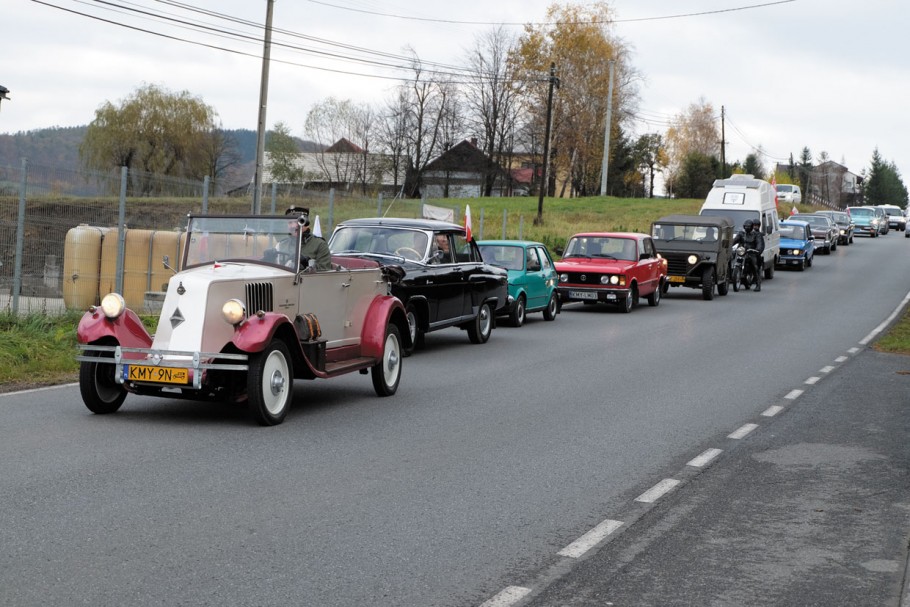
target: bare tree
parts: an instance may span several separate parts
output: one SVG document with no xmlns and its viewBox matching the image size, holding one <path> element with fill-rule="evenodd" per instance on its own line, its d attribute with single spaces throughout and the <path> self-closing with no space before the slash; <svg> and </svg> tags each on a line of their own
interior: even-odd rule
<svg viewBox="0 0 910 607">
<path fill-rule="evenodd" d="M 412 198 L 420 196 L 424 171 L 429 163 L 443 148 L 442 131 L 445 115 L 454 111 L 455 93 L 454 86 L 444 83 L 435 82 L 425 77 L 421 61 L 415 52 L 411 49 L 413 78 L 402 86 L 407 125 L 406 152 L 408 159 L 407 174 L 405 180 L 405 195 Z"/>
<path fill-rule="evenodd" d="M 472 127 L 479 137 L 482 150 L 495 165 L 509 168 L 508 156 L 512 150 L 521 102 L 522 83 L 515 78 L 515 57 L 517 38 L 508 33 L 502 26 L 477 36 L 474 47 L 468 54 L 467 60 L 470 68 L 469 80 L 465 87 L 465 97 L 468 110 L 467 124 Z M 491 171 L 484 177 L 483 195 L 491 196 L 497 174 Z"/>
<path fill-rule="evenodd" d="M 399 87 L 393 97 L 387 101 L 385 109 L 379 122 L 379 129 L 378 138 L 380 149 L 387 154 L 390 164 L 389 168 L 392 172 L 394 185 L 397 191 L 400 185 L 398 180 L 402 167 L 402 163 L 406 161 L 407 148 L 408 117 L 407 104 L 407 93 L 405 87 Z"/>
<path fill-rule="evenodd" d="M 349 139 L 356 132 L 363 129 L 363 125 L 359 123 L 361 116 L 357 108 L 351 100 L 341 100 L 330 97 L 312 106 L 307 116 L 304 127 L 304 131 L 308 137 L 326 146 L 323 151 L 317 154 L 317 164 L 328 182 L 345 186 L 354 183 L 362 182 L 364 178 L 360 170 L 361 166 L 360 152 Z"/>
</svg>

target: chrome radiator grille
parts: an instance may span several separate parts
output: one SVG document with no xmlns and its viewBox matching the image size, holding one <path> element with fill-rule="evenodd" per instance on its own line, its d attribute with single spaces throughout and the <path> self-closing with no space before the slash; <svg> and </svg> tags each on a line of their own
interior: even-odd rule
<svg viewBox="0 0 910 607">
<path fill-rule="evenodd" d="M 248 283 L 245 287 L 246 307 L 248 314 L 253 314 L 260 310 L 267 312 L 273 311 L 273 288 L 271 283 Z"/>
</svg>

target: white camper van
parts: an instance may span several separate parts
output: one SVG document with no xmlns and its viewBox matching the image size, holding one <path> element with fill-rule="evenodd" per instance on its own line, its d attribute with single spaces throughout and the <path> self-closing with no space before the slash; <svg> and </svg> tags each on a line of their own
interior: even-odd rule
<svg viewBox="0 0 910 607">
<path fill-rule="evenodd" d="M 773 277 L 775 265 L 779 258 L 780 240 L 778 211 L 775 202 L 775 189 L 767 182 L 746 174 L 734 174 L 729 179 L 716 179 L 700 211 L 700 215 L 729 217 L 736 227 L 736 231 L 740 231 L 746 219 L 750 219 L 761 226 L 765 244 L 763 255 L 764 277 L 769 279 Z"/>
</svg>

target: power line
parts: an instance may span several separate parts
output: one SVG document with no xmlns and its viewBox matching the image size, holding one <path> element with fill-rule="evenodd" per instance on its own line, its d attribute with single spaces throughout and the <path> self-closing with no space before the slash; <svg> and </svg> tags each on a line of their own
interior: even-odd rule
<svg viewBox="0 0 910 607">
<path fill-rule="evenodd" d="M 32 0 L 32 2 L 112 25 L 176 41 L 257 59 L 262 58 L 259 54 L 189 39 L 145 28 L 60 6 L 41 0 Z M 260 38 L 188 22 L 164 16 L 146 13 L 145 19 L 152 18 L 176 23 L 176 27 L 197 31 L 202 30 L 209 35 L 225 38 L 232 38 L 246 43 L 259 42 Z M 369 64 L 383 68 L 403 71 L 412 69 L 411 65 L 400 65 L 329 53 L 323 51 L 282 43 L 273 43 L 289 50 L 311 54 L 330 59 Z M 280 59 L 272 58 L 274 62 L 326 72 L 386 80 L 401 80 L 401 76 L 391 76 L 350 71 Z M 429 63 L 418 60 L 423 72 L 443 77 L 438 80 L 429 79 L 430 82 L 450 81 L 457 84 L 453 78 L 463 78 L 466 74 L 462 72 L 452 72 L 422 68 Z M 104 9 L 123 14 L 110 5 Z M 116 8 L 137 12 L 129 7 L 118 6 Z M 74 0 L 75 2 L 85 4 L 85 0 Z M 111 5 L 110 1 L 99 3 Z"/>
<path fill-rule="evenodd" d="M 512 26 L 547 26 L 571 24 L 577 22 L 498 22 L 470 21 L 434 18 L 428 18 L 366 10 L 342 6 L 318 0 L 308 0 L 312 3 L 341 10 L 377 16 L 413 21 L 463 25 Z M 691 13 L 678 14 L 661 16 L 601 21 L 593 20 L 584 22 L 585 24 L 602 25 L 675 19 L 686 18 L 755 9 L 794 2 L 797 0 L 779 0 L 777 1 L 738 7 Z"/>
</svg>

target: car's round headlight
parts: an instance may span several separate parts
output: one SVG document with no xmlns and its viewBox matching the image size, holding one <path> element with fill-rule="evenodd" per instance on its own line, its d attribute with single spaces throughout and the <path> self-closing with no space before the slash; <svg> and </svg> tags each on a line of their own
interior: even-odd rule
<svg viewBox="0 0 910 607">
<path fill-rule="evenodd" d="M 619 283 L 620 281 L 619 276 L 618 276 L 615 275 L 610 277 L 610 283 L 614 285 L 620 284 Z"/>
<path fill-rule="evenodd" d="M 101 309 L 105 316 L 110 319 L 114 319 L 118 317 L 122 314 L 126 307 L 124 298 L 119 293 L 108 293 L 101 301 Z"/>
<path fill-rule="evenodd" d="M 697 263 L 698 259 L 699 258 L 695 255 L 692 255 L 688 256 L 687 260 L 690 265 L 693 265 Z"/>
<path fill-rule="evenodd" d="M 791 252 L 792 255 L 800 255 L 801 253 L 802 252 L 798 249 L 793 249 Z"/>
<path fill-rule="evenodd" d="M 568 282 L 569 279 L 568 274 L 564 273 L 563 273 L 559 275 L 559 281 L 562 282 Z"/>
<path fill-rule="evenodd" d="M 611 278 L 607 275 L 602 275 L 600 278 L 600 282 L 605 285 L 609 283 L 610 279 Z"/>
<path fill-rule="evenodd" d="M 243 321 L 246 317 L 246 311 L 245 306 L 239 299 L 233 299 L 226 301 L 222 308 L 222 313 L 225 320 L 232 325 L 236 325 Z"/>
</svg>

